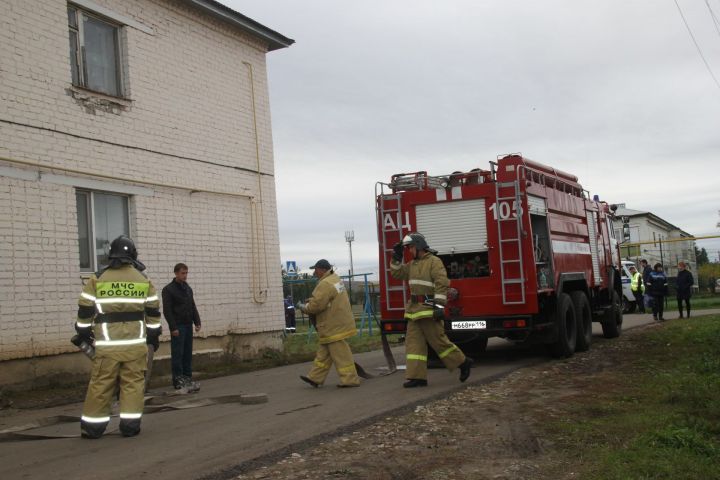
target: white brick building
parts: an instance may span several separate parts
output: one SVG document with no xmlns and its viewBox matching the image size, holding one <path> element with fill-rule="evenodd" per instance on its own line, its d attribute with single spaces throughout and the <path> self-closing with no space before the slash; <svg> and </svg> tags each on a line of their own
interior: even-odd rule
<svg viewBox="0 0 720 480">
<path fill-rule="evenodd" d="M 280 275 L 276 266 L 280 264 L 271 128 L 265 53 L 292 45 L 294 41 L 212 0 L 0 0 L 0 183 L 0 359 L 3 363 L 0 385 L 32 378 L 40 361 L 61 369 L 74 348 L 69 342 L 83 280 L 102 263 L 109 242 L 120 233 L 131 234 L 158 290 L 172 279 L 174 263 L 187 262 L 201 315 L 206 346 L 221 347 L 244 348 L 248 356 L 264 346 L 277 347 L 284 324 Z M 33 357 L 33 369 L 19 361 Z"/>
<path fill-rule="evenodd" d="M 697 276 L 697 267 L 693 236 L 676 226 L 648 211 L 641 211 L 627 208 L 623 202 L 618 207 L 613 223 L 616 231 L 616 238 L 622 239 L 623 217 L 627 218 L 630 235 L 628 246 L 621 246 L 621 254 L 623 258 L 638 263 L 642 259 L 646 259 L 651 267 L 656 263 L 663 263 L 665 273 L 671 277 L 675 277 L 678 271 L 677 267 L 678 261 L 684 261 L 694 276 Z"/>
</svg>

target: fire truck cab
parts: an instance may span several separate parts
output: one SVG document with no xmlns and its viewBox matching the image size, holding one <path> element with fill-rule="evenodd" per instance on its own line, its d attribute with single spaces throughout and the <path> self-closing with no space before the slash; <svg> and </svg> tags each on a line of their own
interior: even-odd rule
<svg viewBox="0 0 720 480">
<path fill-rule="evenodd" d="M 379 246 L 381 331 L 385 334 L 405 333 L 404 307 L 410 298 L 407 284 L 392 278 L 389 272 L 393 246 L 409 232 L 420 232 L 444 264 L 451 282 L 451 294 L 445 309 L 445 326 L 450 339 L 470 355 L 485 349 L 488 338 L 496 336 L 515 341 L 537 341 L 547 344 L 555 356 L 567 356 L 590 347 L 593 321 L 601 322 L 604 336 L 610 338 L 620 335 L 622 320 L 622 289 L 619 252 L 611 221 L 613 209 L 604 202 L 590 198 L 575 176 L 533 161 L 513 153 L 490 163 L 490 170 L 477 169 L 432 177 L 423 171 L 393 175 L 389 183 L 378 182 L 376 186 L 376 212 Z"/>
</svg>

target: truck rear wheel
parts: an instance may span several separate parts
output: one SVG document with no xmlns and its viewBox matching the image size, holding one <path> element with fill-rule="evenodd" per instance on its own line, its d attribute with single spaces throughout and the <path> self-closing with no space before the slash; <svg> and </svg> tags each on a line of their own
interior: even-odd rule
<svg viewBox="0 0 720 480">
<path fill-rule="evenodd" d="M 604 337 L 607 338 L 615 338 L 620 336 L 623 318 L 621 298 L 617 292 L 613 289 L 611 296 L 611 304 L 610 308 L 606 313 L 604 318 L 601 323 Z"/>
<path fill-rule="evenodd" d="M 570 296 L 564 292 L 558 295 L 555 316 L 556 339 L 550 346 L 551 354 L 556 357 L 571 357 L 575 351 L 577 339 L 577 323 L 573 303 Z"/>
<path fill-rule="evenodd" d="M 574 291 L 570 294 L 577 322 L 577 332 L 576 351 L 583 352 L 589 350 L 592 339 L 592 313 L 587 295 L 582 291 Z"/>
</svg>

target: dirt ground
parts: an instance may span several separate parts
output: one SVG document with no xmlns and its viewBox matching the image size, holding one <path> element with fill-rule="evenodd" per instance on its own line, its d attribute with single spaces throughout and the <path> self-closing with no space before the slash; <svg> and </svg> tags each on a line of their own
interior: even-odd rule
<svg viewBox="0 0 720 480">
<path fill-rule="evenodd" d="M 555 444 L 542 433 L 542 423 L 548 419 L 563 419 L 564 410 L 593 397 L 597 393 L 613 388 L 613 378 L 617 368 L 631 368 L 637 353 L 632 340 L 657 324 L 624 332 L 620 338 L 611 340 L 595 338 L 591 350 L 573 357 L 519 370 L 500 380 L 487 384 L 469 387 L 438 401 L 416 407 L 414 412 L 398 417 L 386 418 L 372 425 L 294 453 L 276 463 L 244 472 L 234 478 L 245 480 L 278 479 L 365 479 L 382 480 L 525 479 L 576 478 L 571 467 L 556 459 L 564 457 Z"/>
</svg>

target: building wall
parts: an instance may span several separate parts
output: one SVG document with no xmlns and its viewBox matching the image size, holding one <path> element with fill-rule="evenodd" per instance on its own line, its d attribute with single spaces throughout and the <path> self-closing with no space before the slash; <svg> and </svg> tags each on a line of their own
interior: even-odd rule
<svg viewBox="0 0 720 480">
<path fill-rule="evenodd" d="M 264 43 L 181 3 L 163 0 L 93 0 L 100 5 L 136 22 L 144 28 L 123 27 L 121 38 L 126 99 L 116 100 L 71 87 L 66 1 L 2 0 L 3 13 L 0 23 L 0 205 L 0 255 L 0 361 L 75 351 L 69 340 L 84 276 L 80 271 L 75 189 L 79 187 L 126 193 L 130 196 L 130 229 L 148 273 L 158 289 L 171 280 L 174 263 L 187 262 L 203 323 L 202 336 L 222 336 L 231 333 L 268 333 L 269 345 L 277 345 L 277 333 L 284 326 L 281 283 L 277 267 L 280 263 L 271 128 Z M 256 123 L 253 117 L 253 89 Z"/>
<path fill-rule="evenodd" d="M 696 261 L 692 240 L 684 241 L 668 242 L 668 240 L 680 239 L 684 236 L 679 230 L 674 228 L 670 229 L 659 223 L 653 221 L 646 216 L 634 216 L 629 219 L 631 231 L 631 242 L 647 242 L 657 238 L 657 243 L 646 243 L 639 246 L 639 251 L 635 251 L 636 255 L 632 255 L 627 259 L 637 262 L 644 257 L 652 267 L 655 263 L 663 263 L 666 274 L 673 277 L 677 275 L 677 263 L 682 260 L 688 264 L 691 272 L 696 272 Z M 613 223 L 616 231 L 622 232 L 622 222 L 616 218 Z M 622 239 L 622 234 L 618 238 Z"/>
</svg>

